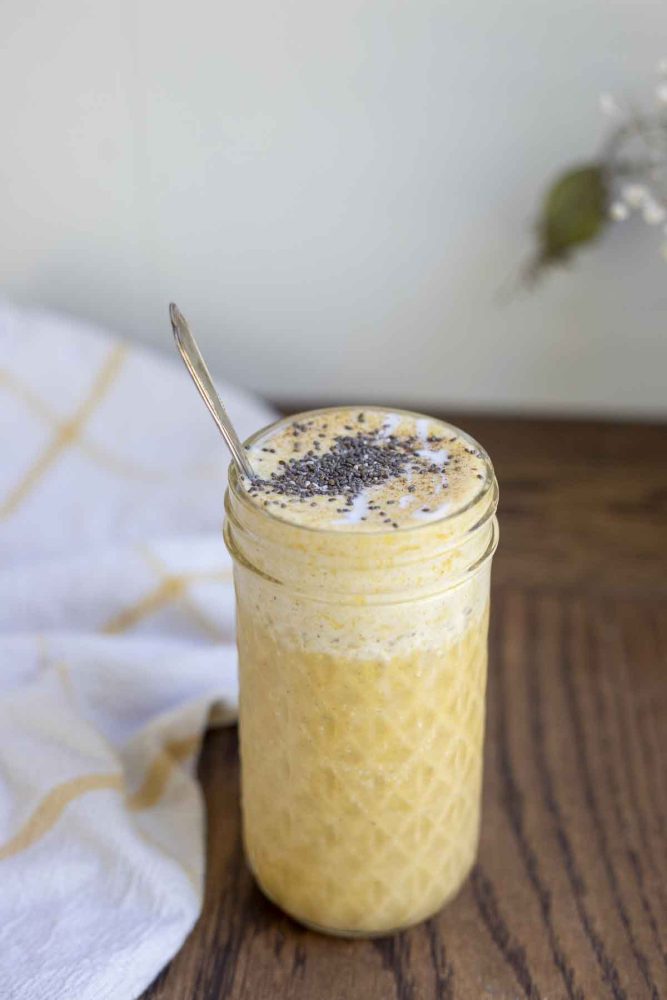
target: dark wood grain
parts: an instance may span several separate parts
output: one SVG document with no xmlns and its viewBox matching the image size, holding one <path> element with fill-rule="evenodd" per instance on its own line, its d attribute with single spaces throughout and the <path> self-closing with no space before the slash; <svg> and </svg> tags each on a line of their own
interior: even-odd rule
<svg viewBox="0 0 667 1000">
<path fill-rule="evenodd" d="M 182 951 L 145 995 L 145 1000 L 540 1000 L 656 1000 L 667 995 L 667 457 L 667 427 L 479 418 L 457 420 L 489 449 L 501 484 L 501 542 L 494 571 L 483 828 L 478 864 L 459 897 L 434 920 L 390 940 L 347 942 L 318 936 L 295 925 L 260 896 L 244 865 L 240 841 L 236 734 L 233 730 L 210 733 L 202 755 L 201 776 L 209 811 L 208 874 L 204 914 Z"/>
</svg>

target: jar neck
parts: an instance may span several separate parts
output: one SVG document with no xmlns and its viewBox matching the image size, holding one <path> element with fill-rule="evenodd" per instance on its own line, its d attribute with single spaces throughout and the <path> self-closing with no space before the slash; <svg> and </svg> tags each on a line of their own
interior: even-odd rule
<svg viewBox="0 0 667 1000">
<path fill-rule="evenodd" d="M 268 512 L 249 497 L 232 467 L 225 499 L 225 541 L 235 561 L 249 571 L 317 599 L 371 603 L 375 601 L 408 599 L 435 594 L 458 585 L 488 562 L 497 547 L 498 531 L 495 514 L 499 490 L 494 476 L 489 480 L 480 494 L 468 507 L 452 515 L 414 527 L 375 532 L 311 528 L 288 522 Z"/>
</svg>

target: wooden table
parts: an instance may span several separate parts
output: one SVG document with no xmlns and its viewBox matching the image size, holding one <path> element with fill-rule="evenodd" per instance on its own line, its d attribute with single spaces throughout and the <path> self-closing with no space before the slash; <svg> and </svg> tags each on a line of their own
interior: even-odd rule
<svg viewBox="0 0 667 1000">
<path fill-rule="evenodd" d="M 479 862 L 460 896 L 436 919 L 390 940 L 348 942 L 319 936 L 294 924 L 260 896 L 244 865 L 239 830 L 237 746 L 234 730 L 210 734 L 200 764 L 209 813 L 208 878 L 203 916 L 179 955 L 145 995 L 146 1000 L 410 1000 L 595 1000 L 610 997 L 620 1000 L 667 997 L 667 443 L 667 427 L 460 418 L 493 455 L 501 487 L 501 539 L 494 570 L 483 827 Z"/>
</svg>

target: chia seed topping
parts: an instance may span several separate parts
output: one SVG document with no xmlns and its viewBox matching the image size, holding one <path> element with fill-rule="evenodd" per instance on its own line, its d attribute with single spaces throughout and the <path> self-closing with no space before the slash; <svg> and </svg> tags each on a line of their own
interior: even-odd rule
<svg viewBox="0 0 667 1000">
<path fill-rule="evenodd" d="M 466 506 L 487 476 L 484 457 L 469 439 L 441 421 L 370 407 L 363 409 L 347 407 L 336 410 L 315 412 L 278 424 L 248 446 L 257 477 L 244 485 L 254 501 L 293 523 L 334 528 L 352 526 L 361 531 L 394 530 L 427 520 L 433 521 L 459 506 Z"/>
<path fill-rule="evenodd" d="M 416 440 L 413 435 L 399 438 L 392 434 L 384 439 L 378 431 L 367 433 L 360 431 L 355 434 L 337 435 L 328 451 L 317 454 L 310 450 L 303 458 L 278 461 L 282 471 L 272 473 L 268 479 L 254 480 L 254 486 L 260 490 L 269 490 L 273 493 L 308 498 L 316 496 L 345 496 L 349 505 L 366 487 L 380 485 L 404 473 L 408 465 L 423 466 L 425 471 L 437 469 L 415 453 Z"/>
</svg>

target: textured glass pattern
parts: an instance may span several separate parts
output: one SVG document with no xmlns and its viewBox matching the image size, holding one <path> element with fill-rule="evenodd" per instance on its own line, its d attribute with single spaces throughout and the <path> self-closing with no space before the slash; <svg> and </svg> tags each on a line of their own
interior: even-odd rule
<svg viewBox="0 0 667 1000">
<path fill-rule="evenodd" d="M 241 741 L 245 843 L 249 861 L 263 889 L 277 904 L 302 921 L 339 932 L 380 933 L 419 921 L 439 908 L 458 889 L 473 863 L 478 840 L 486 670 L 487 611 L 472 608 L 465 631 L 447 645 L 369 659 L 341 656 L 283 644 L 278 633 L 262 630 L 239 582 L 239 643 L 241 678 Z"/>
</svg>

